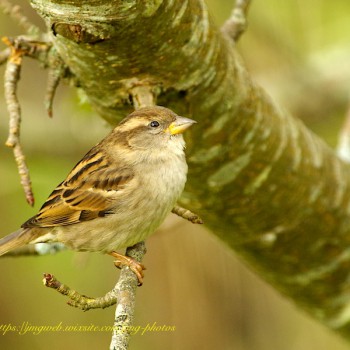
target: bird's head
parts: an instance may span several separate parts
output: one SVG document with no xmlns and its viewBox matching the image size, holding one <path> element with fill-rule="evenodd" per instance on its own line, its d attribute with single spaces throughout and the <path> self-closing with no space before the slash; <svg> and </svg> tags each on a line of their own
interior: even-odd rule
<svg viewBox="0 0 350 350">
<path fill-rule="evenodd" d="M 183 132 L 196 122 L 193 120 L 185 117 L 179 116 L 167 108 L 158 106 L 141 108 L 135 111 L 122 120 L 115 130 L 125 135 L 129 147 L 136 149 L 153 150 L 170 148 L 170 151 L 183 150 L 185 144 L 182 135 Z"/>
</svg>

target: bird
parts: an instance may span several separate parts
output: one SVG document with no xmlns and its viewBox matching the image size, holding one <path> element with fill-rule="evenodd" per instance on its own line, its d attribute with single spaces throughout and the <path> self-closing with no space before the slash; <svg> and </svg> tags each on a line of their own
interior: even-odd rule
<svg viewBox="0 0 350 350">
<path fill-rule="evenodd" d="M 185 143 L 182 133 L 196 122 L 191 119 L 178 115 L 166 107 L 153 106 L 137 109 L 125 118 L 100 142 L 96 145 L 78 162 L 65 179 L 54 189 L 37 214 L 22 224 L 20 229 L 0 239 L 0 255 L 28 244 L 58 242 L 75 251 L 103 252 L 117 259 L 114 263 L 118 267 L 126 265 L 136 274 L 140 286 L 143 281 L 145 267 L 133 259 L 117 252 L 118 249 L 128 247 L 144 240 L 156 230 L 171 211 L 183 191 L 186 181 L 188 168 L 185 156 Z"/>
</svg>

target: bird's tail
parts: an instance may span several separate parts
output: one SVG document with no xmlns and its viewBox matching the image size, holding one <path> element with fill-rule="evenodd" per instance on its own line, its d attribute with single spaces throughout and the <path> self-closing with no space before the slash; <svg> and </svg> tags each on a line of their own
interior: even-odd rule
<svg viewBox="0 0 350 350">
<path fill-rule="evenodd" d="M 29 231 L 32 231 L 29 229 L 20 229 L 0 239 L 0 256 L 3 255 L 12 250 L 23 246 L 27 244 L 32 240 L 33 240 L 33 234 Z"/>
</svg>

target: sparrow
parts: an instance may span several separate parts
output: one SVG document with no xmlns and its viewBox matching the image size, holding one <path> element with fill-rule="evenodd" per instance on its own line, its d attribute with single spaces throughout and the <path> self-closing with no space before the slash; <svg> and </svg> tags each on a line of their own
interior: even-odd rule
<svg viewBox="0 0 350 350">
<path fill-rule="evenodd" d="M 130 114 L 117 125 L 114 130 L 88 152 L 77 164 L 68 175 L 66 179 L 56 187 L 36 215 L 25 222 L 20 229 L 0 239 L 0 255 L 25 245 L 33 243 L 61 242 L 68 248 L 78 251 L 103 252 L 111 255 L 116 258 L 115 265 L 119 267 L 123 265 L 129 266 L 136 274 L 140 285 L 142 283 L 144 266 L 133 259 L 116 252 L 116 250 L 130 246 L 144 240 L 155 231 L 174 207 L 184 188 L 187 174 L 187 165 L 184 152 L 185 144 L 182 133 L 196 121 L 180 116 L 165 107 L 155 106 L 138 109 Z"/>
</svg>

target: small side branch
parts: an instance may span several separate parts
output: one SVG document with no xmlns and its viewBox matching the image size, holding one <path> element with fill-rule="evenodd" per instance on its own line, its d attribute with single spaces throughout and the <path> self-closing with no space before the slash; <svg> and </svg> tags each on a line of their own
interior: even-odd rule
<svg viewBox="0 0 350 350">
<path fill-rule="evenodd" d="M 247 15 L 249 8 L 250 0 L 236 0 L 235 6 L 233 10 L 229 19 L 222 25 L 221 31 L 231 37 L 233 41 L 237 42 L 240 37 L 245 31 L 247 27 Z"/>
<path fill-rule="evenodd" d="M 31 182 L 29 175 L 29 171 L 25 161 L 25 157 L 20 142 L 20 133 L 21 111 L 17 95 L 17 84 L 20 79 L 20 75 L 23 51 L 12 46 L 11 49 L 11 54 L 7 62 L 5 73 L 5 99 L 10 118 L 9 125 L 9 135 L 5 145 L 12 148 L 20 177 L 20 181 L 24 190 L 27 202 L 31 205 L 34 205 L 34 196 L 32 191 Z M 2 39 L 6 44 L 11 45 L 7 38 Z"/>
<path fill-rule="evenodd" d="M 121 273 L 119 280 L 114 288 L 104 296 L 95 298 L 83 295 L 66 285 L 62 283 L 53 275 L 45 272 L 43 281 L 44 285 L 55 290 L 61 294 L 69 297 L 68 305 L 78 308 L 85 311 L 92 309 L 110 307 L 118 302 L 116 314 L 116 320 L 121 318 L 120 310 L 124 310 L 123 315 L 127 315 L 127 320 L 132 320 L 134 311 L 136 288 L 138 284 L 138 280 L 135 274 L 127 267 L 123 267 Z M 143 257 L 146 252 L 145 244 L 142 242 L 134 246 L 127 249 L 126 255 L 133 258 L 139 262 L 141 262 Z"/>
<path fill-rule="evenodd" d="M 7 63 L 5 71 L 5 98 L 7 107 L 9 114 L 9 135 L 6 144 L 8 147 L 12 148 L 20 177 L 20 181 L 24 190 L 25 196 L 27 201 L 30 205 L 34 205 L 34 199 L 28 167 L 26 165 L 24 153 L 21 146 L 20 139 L 21 109 L 17 95 L 17 87 L 20 76 L 23 56 L 28 56 L 37 59 L 45 65 L 47 64 L 47 57 L 51 47 L 49 43 L 26 40 L 20 37 L 14 39 L 3 36 L 2 41 L 10 47 L 3 51 L 1 61 L 7 59 Z"/>
<path fill-rule="evenodd" d="M 172 210 L 172 214 L 173 213 L 195 224 L 203 224 L 203 220 L 196 214 L 187 209 L 183 208 L 179 206 L 175 206 Z"/>
<path fill-rule="evenodd" d="M 56 91 L 59 84 L 61 80 L 65 75 L 67 68 L 63 61 L 60 57 L 55 50 L 51 50 L 50 55 L 49 61 L 50 68 L 48 74 L 48 81 L 45 98 L 44 103 L 46 110 L 50 118 L 53 114 L 53 102 Z"/>
<path fill-rule="evenodd" d="M 43 282 L 45 286 L 53 289 L 63 295 L 68 296 L 70 300 L 66 303 L 69 305 L 80 309 L 86 311 L 91 309 L 100 308 L 105 308 L 115 304 L 117 300 L 116 295 L 115 297 L 114 289 L 102 297 L 93 298 L 83 295 L 72 289 L 68 286 L 60 282 L 54 275 L 45 272 Z"/>
</svg>

